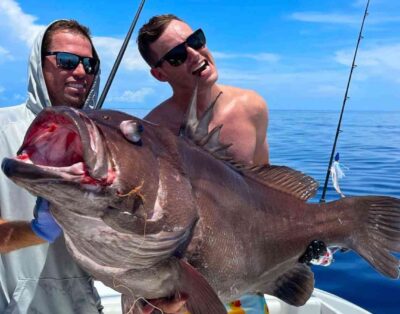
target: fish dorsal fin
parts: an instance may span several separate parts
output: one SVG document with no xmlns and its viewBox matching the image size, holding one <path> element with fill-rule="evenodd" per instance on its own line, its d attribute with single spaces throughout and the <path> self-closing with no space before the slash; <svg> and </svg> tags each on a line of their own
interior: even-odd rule
<svg viewBox="0 0 400 314">
<path fill-rule="evenodd" d="M 256 166 L 243 166 L 242 164 L 241 168 L 243 172 L 245 172 L 256 179 L 262 181 L 262 183 L 272 188 L 274 188 L 291 195 L 301 200 L 305 201 L 314 196 L 318 189 L 319 184 L 311 177 L 303 173 L 285 166 L 266 165 Z"/>
<path fill-rule="evenodd" d="M 227 148 L 231 146 L 231 144 L 227 145 L 221 143 L 219 139 L 222 125 L 218 125 L 209 132 L 208 129 L 209 124 L 213 116 L 213 110 L 218 99 L 221 96 L 222 92 L 220 92 L 204 113 L 200 120 L 197 118 L 197 81 L 196 83 L 187 112 L 185 116 L 184 122 L 180 129 L 179 135 L 192 140 L 197 145 L 201 147 L 213 155 L 214 157 L 223 159 L 226 158 L 226 154 Z"/>
<path fill-rule="evenodd" d="M 283 274 L 274 281 L 269 286 L 265 292 L 278 298 L 291 305 L 296 306 L 300 306 L 304 305 L 311 296 L 314 288 L 314 276 L 312 272 L 308 266 L 304 264 L 299 263 L 292 269 Z"/>
<path fill-rule="evenodd" d="M 192 95 L 187 111 L 185 115 L 184 120 L 180 128 L 179 133 L 180 136 L 184 136 L 192 139 L 194 137 L 194 133 L 196 132 L 199 122 L 197 115 L 197 98 L 198 84 L 198 80 L 196 80 L 195 86 Z"/>
<path fill-rule="evenodd" d="M 219 125 L 208 132 L 209 124 L 213 116 L 213 110 L 218 99 L 223 92 L 220 92 L 199 120 L 197 116 L 197 81 L 196 83 L 184 122 L 180 130 L 180 135 L 188 138 L 218 159 L 225 161 L 236 170 L 246 174 L 252 177 L 270 187 L 292 195 L 302 200 L 306 200 L 314 196 L 318 188 L 318 183 L 312 178 L 300 172 L 284 166 L 272 166 L 268 165 L 254 166 L 250 166 L 236 160 L 229 154 L 227 149 L 232 145 L 220 143 L 220 132 L 223 125 Z"/>
</svg>

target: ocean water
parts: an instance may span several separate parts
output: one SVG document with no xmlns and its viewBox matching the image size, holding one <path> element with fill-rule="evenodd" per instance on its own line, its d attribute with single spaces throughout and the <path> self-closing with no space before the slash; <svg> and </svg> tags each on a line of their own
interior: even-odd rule
<svg viewBox="0 0 400 314">
<path fill-rule="evenodd" d="M 344 114 L 336 151 L 340 153 L 340 163 L 347 167 L 346 176 L 340 182 L 340 186 L 343 193 L 348 196 L 363 195 L 385 195 L 400 198 L 400 112 L 349 112 Z M 289 166 L 308 174 L 315 178 L 320 184 L 319 192 L 312 202 L 319 202 L 339 117 L 339 112 L 315 111 L 271 111 L 268 138 L 270 146 L 271 163 Z M 335 253 L 335 262 L 328 267 L 313 266 L 317 287 L 342 297 L 374 313 L 400 313 L 400 280 L 396 281 L 382 276 L 354 252 Z M 330 181 L 326 197 L 327 201 L 338 199 L 339 195 L 334 191 Z"/>
<path fill-rule="evenodd" d="M 344 114 L 336 151 L 340 153 L 340 163 L 347 168 L 345 178 L 339 182 L 343 193 L 348 196 L 367 195 L 385 195 L 400 198 L 400 112 L 348 112 Z M 270 159 L 272 164 L 288 166 L 301 171 L 315 178 L 320 184 L 320 188 L 315 198 L 310 202 L 318 202 L 320 198 L 339 117 L 339 112 L 319 111 L 272 111 L 270 113 L 270 123 L 268 133 L 268 139 L 270 147 Z M 354 252 L 335 253 L 335 261 L 329 267 L 313 266 L 317 287 L 342 297 L 374 313 L 391 314 L 400 313 L 400 280 L 396 281 L 382 276 Z M 334 191 L 330 181 L 326 196 L 326 201 L 338 199 L 339 195 Z M 128 112 L 142 118 L 149 110 L 141 109 Z"/>
</svg>

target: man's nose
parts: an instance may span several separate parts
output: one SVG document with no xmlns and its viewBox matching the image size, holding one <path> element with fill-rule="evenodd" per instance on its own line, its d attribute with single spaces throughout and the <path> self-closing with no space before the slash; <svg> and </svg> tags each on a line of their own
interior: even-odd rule
<svg viewBox="0 0 400 314">
<path fill-rule="evenodd" d="M 196 62 L 198 61 L 200 57 L 200 53 L 196 50 L 186 45 L 187 52 L 188 56 L 188 61 L 191 62 Z"/>
<path fill-rule="evenodd" d="M 78 66 L 74 69 L 73 74 L 77 76 L 82 77 L 86 75 L 86 73 L 84 68 L 82 62 L 79 62 Z"/>
</svg>

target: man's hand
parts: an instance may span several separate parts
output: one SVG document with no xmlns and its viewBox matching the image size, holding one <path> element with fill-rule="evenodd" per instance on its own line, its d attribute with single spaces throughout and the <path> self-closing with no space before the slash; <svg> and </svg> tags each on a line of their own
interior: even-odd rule
<svg viewBox="0 0 400 314">
<path fill-rule="evenodd" d="M 140 308 L 140 313 L 145 314 L 190 314 L 186 308 L 186 303 L 187 297 L 181 294 L 171 298 L 164 298 L 144 300 L 143 298 L 135 299 L 133 297 L 126 295 L 122 295 L 122 307 L 124 313 L 131 313 Z"/>
<path fill-rule="evenodd" d="M 34 211 L 34 218 L 31 222 L 31 227 L 34 233 L 41 238 L 51 243 L 52 243 L 62 234 L 62 230 L 56 222 L 53 217 L 49 210 L 49 202 L 41 197 L 38 197 L 36 203 Z"/>
<path fill-rule="evenodd" d="M 161 299 L 155 300 L 150 300 L 152 305 L 148 304 L 144 306 L 143 310 L 143 314 L 157 314 L 161 313 L 158 309 L 162 310 L 163 313 L 168 314 L 184 314 L 188 313 L 188 312 L 185 305 L 186 301 L 186 298 L 183 298 L 177 299 L 176 298 L 172 300 Z"/>
</svg>

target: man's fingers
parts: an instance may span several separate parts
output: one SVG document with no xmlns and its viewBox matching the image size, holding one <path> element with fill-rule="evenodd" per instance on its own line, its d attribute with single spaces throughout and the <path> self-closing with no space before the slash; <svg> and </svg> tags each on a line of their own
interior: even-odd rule
<svg viewBox="0 0 400 314">
<path fill-rule="evenodd" d="M 164 300 L 166 299 L 149 300 L 149 303 L 144 306 L 143 310 L 143 314 L 160 314 L 159 310 L 166 314 L 183 314 L 187 312 L 185 304 L 186 302 L 186 298 L 181 298 L 183 299 Z"/>
</svg>

